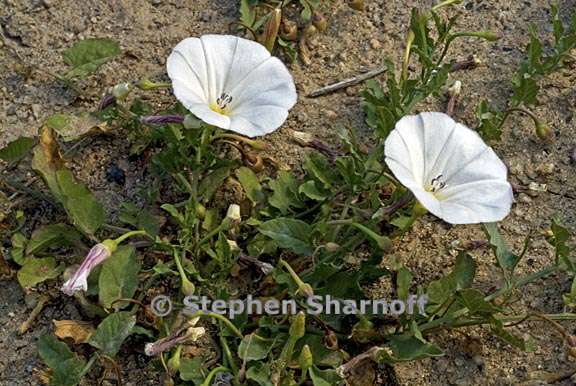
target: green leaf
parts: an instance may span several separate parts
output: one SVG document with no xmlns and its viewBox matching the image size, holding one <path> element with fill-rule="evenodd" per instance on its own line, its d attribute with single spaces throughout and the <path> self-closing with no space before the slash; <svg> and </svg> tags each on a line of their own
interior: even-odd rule
<svg viewBox="0 0 576 386">
<path fill-rule="evenodd" d="M 85 113 L 77 116 L 66 114 L 55 114 L 48 118 L 45 123 L 47 127 L 54 129 L 62 138 L 65 141 L 71 141 L 76 140 L 87 134 L 103 122 L 92 114 Z"/>
<path fill-rule="evenodd" d="M 266 358 L 275 343 L 256 338 L 253 334 L 244 336 L 238 348 L 238 355 L 242 360 L 247 361 L 262 360 Z"/>
<path fill-rule="evenodd" d="M 65 63 L 72 67 L 63 77 L 70 79 L 76 77 L 83 77 L 97 70 L 100 66 L 121 53 L 120 47 L 118 43 L 110 39 L 104 38 L 93 38 L 80 41 L 76 43 L 64 52 L 63 57 Z"/>
<path fill-rule="evenodd" d="M 492 314 L 501 311 L 501 310 L 485 300 L 484 299 L 485 297 L 483 293 L 475 289 L 468 288 L 470 289 L 465 289 L 458 291 L 457 298 L 460 304 L 467 308 L 468 308 L 470 314 L 475 315 L 481 315 L 483 316 Z"/>
<path fill-rule="evenodd" d="M 26 244 L 27 246 L 28 241 L 24 235 L 19 232 L 17 232 L 12 235 L 11 240 L 12 248 L 10 252 L 12 260 L 19 265 L 23 265 L 25 261 L 24 259 Z"/>
<path fill-rule="evenodd" d="M 241 167 L 235 172 L 247 196 L 253 203 L 257 203 L 261 202 L 264 198 L 264 194 L 262 190 L 262 187 L 255 173 L 250 169 L 246 167 Z"/>
<path fill-rule="evenodd" d="M 110 308 L 113 306 L 115 310 L 121 309 L 129 304 L 125 302 L 114 302 L 120 299 L 128 299 L 132 298 L 138 286 L 138 274 L 140 270 L 140 265 L 137 259 L 134 247 L 130 246 L 121 246 L 103 263 L 99 278 L 99 299 L 101 304 L 106 308 Z"/>
<path fill-rule="evenodd" d="M 104 219 L 104 211 L 102 206 L 95 198 L 87 187 L 81 183 L 76 181 L 71 171 L 64 169 L 56 172 L 56 179 L 62 193 L 64 199 L 63 203 L 74 223 L 80 230 L 89 234 L 94 234 L 100 227 L 103 223 Z"/>
<path fill-rule="evenodd" d="M 576 274 L 576 266 L 570 257 L 571 248 L 567 245 L 570 235 L 567 229 L 561 225 L 559 219 L 554 218 L 551 226 L 552 236 L 548 238 L 548 243 L 552 245 L 555 250 L 556 264 L 560 265 L 564 269 L 573 274 Z"/>
<path fill-rule="evenodd" d="M 444 355 L 443 351 L 435 345 L 421 340 L 413 336 L 398 335 L 392 337 L 390 343 L 394 356 L 394 360 L 399 361 L 408 361 L 421 359 L 431 357 L 438 357 Z"/>
<path fill-rule="evenodd" d="M 273 386 L 273 383 L 271 381 L 271 367 L 269 363 L 258 362 L 249 368 L 246 374 L 246 378 L 253 381 L 261 386 Z"/>
<path fill-rule="evenodd" d="M 26 254 L 30 255 L 43 252 L 48 248 L 54 245 L 59 246 L 66 245 L 70 245 L 80 241 L 82 235 L 73 228 L 65 224 L 51 224 L 53 225 L 48 225 L 34 231 L 26 247 Z"/>
<path fill-rule="evenodd" d="M 503 323 L 499 320 L 492 318 L 490 327 L 492 333 L 504 341 L 524 351 L 527 349 L 526 342 L 521 338 L 517 336 L 512 334 L 505 329 Z"/>
<path fill-rule="evenodd" d="M 507 244 L 500 234 L 498 228 L 497 223 L 485 223 L 484 228 L 487 235 L 490 243 L 497 259 L 499 266 L 503 269 L 510 272 L 514 270 L 520 259 L 520 257 L 514 254 L 509 248 Z"/>
<path fill-rule="evenodd" d="M 22 287 L 29 288 L 34 286 L 39 283 L 49 279 L 53 279 L 59 276 L 62 271 L 62 267 L 58 267 L 54 257 L 38 258 L 29 257 L 24 260 L 24 264 L 17 274 L 18 281 Z"/>
<path fill-rule="evenodd" d="M 203 382 L 207 374 L 204 369 L 204 361 L 202 357 L 195 357 L 190 359 L 188 358 L 180 358 L 180 367 L 179 369 L 180 379 L 184 381 L 192 381 L 194 385 L 202 385 Z"/>
<path fill-rule="evenodd" d="M 312 227 L 306 223 L 300 220 L 288 218 L 278 218 L 262 223 L 259 228 L 259 231 L 266 236 L 276 241 L 281 248 L 291 249 L 295 253 L 303 255 L 311 255 L 314 249 L 311 240 Z"/>
<path fill-rule="evenodd" d="M 401 267 L 397 273 L 397 293 L 398 299 L 404 300 L 408 298 L 409 294 L 410 285 L 413 277 L 412 273 L 407 269 L 405 267 Z"/>
<path fill-rule="evenodd" d="M 269 183 L 270 187 L 274 193 L 269 198 L 270 205 L 280 210 L 285 215 L 291 207 L 296 208 L 303 208 L 304 205 L 298 194 L 298 182 L 292 173 L 285 171 L 280 171 L 277 178 Z"/>
<path fill-rule="evenodd" d="M 338 177 L 334 171 L 334 167 L 329 163 L 325 156 L 318 153 L 310 153 L 306 158 L 304 162 L 304 169 L 313 177 L 323 184 L 326 188 L 330 188 L 333 184 L 338 182 Z"/>
<path fill-rule="evenodd" d="M 74 386 L 80 383 L 82 371 L 85 365 L 85 361 L 81 359 L 69 349 L 65 343 L 58 341 L 53 335 L 42 335 L 38 341 L 38 349 L 41 359 L 51 368 L 52 372 L 50 386 Z"/>
<path fill-rule="evenodd" d="M 430 304 L 442 304 L 458 290 L 468 288 L 471 286 L 476 272 L 476 265 L 473 259 L 468 254 L 462 253 L 457 256 L 455 265 L 452 272 L 446 276 L 438 280 L 431 282 L 428 287 L 427 292 Z"/>
<path fill-rule="evenodd" d="M 136 322 L 136 316 L 131 314 L 130 312 L 123 311 L 114 313 L 105 318 L 99 325 L 88 343 L 94 347 L 101 350 L 106 355 L 113 357 L 117 354 L 124 340 L 131 334 Z"/>
<path fill-rule="evenodd" d="M 492 109 L 492 108 L 486 100 L 482 100 L 479 104 L 476 110 L 476 114 L 478 121 L 478 131 L 485 140 L 498 140 L 501 138 L 502 132 L 500 125 L 501 121 L 498 112 Z"/>
<path fill-rule="evenodd" d="M 314 386 L 331 386 L 336 385 L 343 380 L 336 372 L 336 370 L 331 369 L 321 370 L 314 366 L 310 369 L 310 377 Z"/>
<path fill-rule="evenodd" d="M 36 142 L 35 138 L 21 137 L 10 143 L 0 150 L 0 158 L 9 164 L 14 165 L 24 158 L 33 147 Z"/>
<path fill-rule="evenodd" d="M 309 198 L 316 201 L 320 201 L 325 200 L 328 196 L 319 190 L 314 180 L 310 180 L 300 185 L 300 186 L 298 190 L 299 193 L 303 194 Z"/>
<path fill-rule="evenodd" d="M 94 197 L 86 186 L 76 181 L 71 171 L 65 168 L 53 160 L 47 160 L 45 151 L 40 144 L 34 150 L 34 156 L 32 162 L 32 167 L 41 174 L 52 193 L 59 202 L 63 205 L 72 221 L 77 228 L 86 233 L 92 235 L 99 229 L 103 222 L 104 218 L 104 211 L 102 206 Z"/>
<path fill-rule="evenodd" d="M 198 193 L 201 198 L 202 202 L 208 202 L 212 197 L 216 191 L 230 175 L 230 167 L 225 166 L 217 169 L 213 171 L 202 179 L 199 184 L 198 189 Z"/>
</svg>

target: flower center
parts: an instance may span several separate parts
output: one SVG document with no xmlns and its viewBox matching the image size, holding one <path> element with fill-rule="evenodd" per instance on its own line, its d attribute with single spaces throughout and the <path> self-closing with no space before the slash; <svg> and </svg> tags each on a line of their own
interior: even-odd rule
<svg viewBox="0 0 576 386">
<path fill-rule="evenodd" d="M 444 181 L 443 180 L 443 175 L 441 174 L 436 177 L 432 179 L 429 185 L 426 189 L 428 191 L 433 193 L 437 192 L 446 186 L 446 182 Z"/>
<path fill-rule="evenodd" d="M 226 109 L 232 101 L 233 97 L 227 93 L 223 93 L 216 99 L 216 103 L 212 103 L 210 107 L 212 110 L 216 112 L 221 114 L 225 114 Z"/>
</svg>

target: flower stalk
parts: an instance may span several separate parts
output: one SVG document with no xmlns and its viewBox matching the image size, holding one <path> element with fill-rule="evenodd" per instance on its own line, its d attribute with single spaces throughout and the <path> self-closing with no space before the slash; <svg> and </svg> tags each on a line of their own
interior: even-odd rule
<svg viewBox="0 0 576 386">
<path fill-rule="evenodd" d="M 297 292 L 298 292 L 308 298 L 314 296 L 314 292 L 312 286 L 309 284 L 304 282 L 293 269 L 284 259 L 279 259 L 279 264 L 286 269 L 298 288 Z"/>
</svg>

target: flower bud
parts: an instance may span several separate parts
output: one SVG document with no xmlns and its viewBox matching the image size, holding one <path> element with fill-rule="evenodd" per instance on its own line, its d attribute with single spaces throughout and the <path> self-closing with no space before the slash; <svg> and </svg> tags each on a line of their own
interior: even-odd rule
<svg viewBox="0 0 576 386">
<path fill-rule="evenodd" d="M 364 0 L 349 0 L 348 5 L 353 9 L 359 11 L 363 11 L 364 7 Z"/>
<path fill-rule="evenodd" d="M 553 130 L 542 122 L 541 121 L 537 121 L 535 122 L 536 128 L 536 135 L 544 142 L 549 144 L 554 142 L 555 140 L 555 134 Z"/>
<path fill-rule="evenodd" d="M 327 28 L 328 24 L 326 19 L 323 14 L 317 11 L 315 11 L 312 17 L 312 22 L 314 26 L 319 30 L 317 31 L 324 32 Z"/>
<path fill-rule="evenodd" d="M 186 278 L 182 277 L 181 288 L 182 293 L 186 296 L 191 296 L 194 294 L 195 290 L 195 286 L 191 281 Z"/>
<path fill-rule="evenodd" d="M 202 122 L 202 121 L 197 118 L 193 115 L 191 114 L 187 114 L 184 118 L 184 119 L 182 123 L 185 129 L 197 129 L 201 128 Z"/>
<path fill-rule="evenodd" d="M 310 284 L 306 283 L 302 283 L 298 288 L 297 292 L 301 294 L 307 298 L 314 296 L 314 292 L 312 287 Z"/>
<path fill-rule="evenodd" d="M 240 223 L 241 221 L 241 209 L 239 205 L 235 204 L 231 204 L 227 210 L 226 219 L 228 219 L 231 223 L 235 225 Z"/>
<path fill-rule="evenodd" d="M 196 216 L 200 219 L 204 219 L 206 215 L 206 207 L 203 205 L 199 203 L 197 203 L 196 206 Z"/>
<path fill-rule="evenodd" d="M 61 291 L 70 296 L 72 296 L 75 292 L 80 290 L 85 291 L 88 289 L 87 279 L 93 268 L 100 264 L 112 255 L 117 248 L 117 243 L 112 240 L 105 240 L 91 248 L 84 260 L 76 272 L 62 286 Z"/>
<path fill-rule="evenodd" d="M 313 364 L 313 355 L 309 346 L 308 344 L 304 345 L 299 356 L 298 362 L 299 362 L 300 369 L 304 372 L 308 370 Z"/>
<path fill-rule="evenodd" d="M 168 83 L 155 83 L 148 79 L 144 79 L 140 81 L 135 85 L 140 89 L 146 91 L 148 90 L 152 90 L 164 88 L 169 88 L 171 85 Z"/>
<path fill-rule="evenodd" d="M 450 88 L 449 88 L 447 93 L 449 97 L 455 98 L 459 96 L 461 91 L 462 85 L 461 81 L 457 80 L 456 80 Z"/>
<path fill-rule="evenodd" d="M 266 24 L 264 29 L 264 33 L 262 37 L 262 44 L 266 47 L 269 52 L 272 52 L 277 38 L 280 27 L 282 13 L 281 8 L 275 8 L 271 13 L 269 18 Z"/>
<path fill-rule="evenodd" d="M 298 35 L 298 27 L 296 23 L 292 21 L 285 19 L 282 23 L 282 33 L 281 35 L 284 40 L 288 40 L 293 41 L 297 39 Z"/>
<path fill-rule="evenodd" d="M 289 331 L 289 336 L 292 338 L 299 339 L 303 337 L 305 335 L 306 327 L 305 325 L 306 321 L 305 313 L 301 310 L 294 318 L 290 326 Z"/>
<path fill-rule="evenodd" d="M 329 330 L 325 332 L 324 338 L 324 342 L 327 348 L 331 350 L 338 350 L 339 348 L 338 339 L 336 335 L 333 331 Z"/>
<path fill-rule="evenodd" d="M 340 249 L 340 245 L 336 243 L 332 242 L 329 242 L 324 245 L 324 246 L 327 252 L 333 253 L 338 251 Z"/>
<path fill-rule="evenodd" d="M 304 33 L 307 39 L 311 37 L 317 33 L 317 29 L 313 24 L 309 24 L 305 29 Z"/>
<path fill-rule="evenodd" d="M 170 371 L 171 374 L 175 374 L 180 368 L 180 359 L 182 346 L 180 344 L 176 349 L 174 354 L 173 355 L 167 362 L 167 366 Z"/>
<path fill-rule="evenodd" d="M 132 92 L 133 88 L 132 84 L 125 82 L 117 85 L 113 87 L 112 92 L 112 94 L 118 101 L 122 101 L 126 99 L 131 92 Z"/>
<path fill-rule="evenodd" d="M 360 321 L 353 326 L 352 333 L 352 338 L 360 343 L 368 343 L 376 334 L 373 323 L 364 316 L 361 316 Z"/>
</svg>

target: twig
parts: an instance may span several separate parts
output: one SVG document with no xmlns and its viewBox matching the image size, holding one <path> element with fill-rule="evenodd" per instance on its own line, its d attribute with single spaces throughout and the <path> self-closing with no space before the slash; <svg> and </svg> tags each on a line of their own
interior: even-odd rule
<svg viewBox="0 0 576 386">
<path fill-rule="evenodd" d="M 38 316 L 43 309 L 50 300 L 50 297 L 46 295 L 42 295 L 38 300 L 37 304 L 31 312 L 28 318 L 20 325 L 19 330 L 19 334 L 24 334 L 30 327 L 32 323 Z"/>
<path fill-rule="evenodd" d="M 355 85 L 360 83 L 366 80 L 377 76 L 387 71 L 387 67 L 382 66 L 364 73 L 360 75 L 340 81 L 336 83 L 323 87 L 314 91 L 307 96 L 313 98 L 331 93 L 347 87 Z"/>
</svg>

